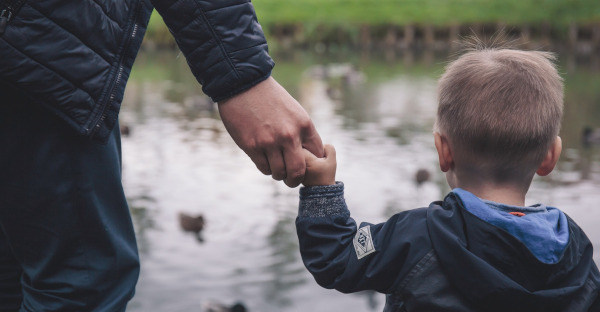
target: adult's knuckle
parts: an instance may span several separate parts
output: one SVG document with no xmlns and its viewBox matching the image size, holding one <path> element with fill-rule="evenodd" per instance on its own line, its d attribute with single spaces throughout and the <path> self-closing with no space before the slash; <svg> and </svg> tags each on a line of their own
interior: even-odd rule
<svg viewBox="0 0 600 312">
<path fill-rule="evenodd" d="M 304 177 L 305 173 L 305 171 L 303 170 L 296 170 L 289 173 L 287 178 L 293 180 L 300 180 Z"/>
<path fill-rule="evenodd" d="M 255 153 L 260 150 L 259 145 L 260 144 L 256 141 L 258 140 L 251 140 L 248 142 L 246 142 L 245 146 L 245 150 L 246 150 L 252 153 Z"/>
<path fill-rule="evenodd" d="M 274 140 L 272 136 L 264 136 L 260 137 L 255 140 L 257 149 L 266 149 L 274 144 Z"/>
<path fill-rule="evenodd" d="M 298 122 L 300 128 L 304 130 L 312 128 L 312 122 L 310 118 L 304 118 L 300 120 L 299 123 Z"/>
<path fill-rule="evenodd" d="M 291 129 L 287 128 L 285 129 L 283 129 L 279 134 L 279 140 L 284 142 L 288 142 L 291 141 L 297 137 L 296 132 Z"/>
<path fill-rule="evenodd" d="M 288 175 L 294 176 L 297 177 L 301 177 L 305 174 L 306 166 L 305 162 L 291 162 L 291 164 L 288 164 Z"/>
<path fill-rule="evenodd" d="M 277 170 L 272 173 L 272 178 L 278 181 L 280 181 L 286 178 L 286 174 L 285 171 L 281 170 Z"/>
</svg>

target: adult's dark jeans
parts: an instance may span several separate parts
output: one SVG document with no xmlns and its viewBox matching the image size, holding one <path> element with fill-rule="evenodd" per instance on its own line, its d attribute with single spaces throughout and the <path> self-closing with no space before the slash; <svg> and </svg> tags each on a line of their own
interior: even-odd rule
<svg viewBox="0 0 600 312">
<path fill-rule="evenodd" d="M 132 298 L 139 273 L 139 260 L 131 218 L 121 183 L 121 152 L 118 125 L 114 130 L 107 144 L 103 145 L 80 136 L 63 121 L 41 106 L 31 104 L 19 94 L 0 88 L 0 311 L 124 311 L 128 301 Z"/>
</svg>

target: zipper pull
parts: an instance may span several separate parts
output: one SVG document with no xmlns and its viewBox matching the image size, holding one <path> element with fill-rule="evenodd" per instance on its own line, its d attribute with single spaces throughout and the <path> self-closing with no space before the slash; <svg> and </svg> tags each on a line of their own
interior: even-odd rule
<svg viewBox="0 0 600 312">
<path fill-rule="evenodd" d="M 7 24 L 10 20 L 12 16 L 12 11 L 9 9 L 4 9 L 0 14 L 0 35 L 1 37 L 4 33 L 6 29 Z"/>
</svg>

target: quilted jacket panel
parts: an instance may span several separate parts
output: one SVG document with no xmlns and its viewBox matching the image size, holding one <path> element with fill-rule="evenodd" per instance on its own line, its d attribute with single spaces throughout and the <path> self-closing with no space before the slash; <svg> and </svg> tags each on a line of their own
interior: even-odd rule
<svg viewBox="0 0 600 312">
<path fill-rule="evenodd" d="M 13 16 L 0 40 L 0 83 L 19 90 L 34 101 L 46 106 L 60 116 L 82 135 L 105 141 L 116 123 L 126 83 L 142 40 L 153 5 L 159 11 L 175 38 L 197 80 L 203 85 L 203 91 L 215 101 L 219 101 L 241 92 L 269 77 L 274 64 L 268 53 L 266 41 L 250 0 L 111 0 L 105 1 L 83 0 L 28 0 L 18 13 Z M 0 6 L 8 0 L 0 0 Z"/>
<path fill-rule="evenodd" d="M 152 8 L 150 2 L 143 0 L 127 0 L 98 2 L 90 0 L 49 0 L 39 1 L 29 0 L 11 20 L 0 40 L 0 83 L 8 85 L 19 90 L 34 101 L 46 106 L 75 128 L 82 135 L 94 137 L 100 141 L 105 141 L 116 122 L 126 82 L 132 65 L 140 45 Z"/>
<path fill-rule="evenodd" d="M 216 102 L 232 96 L 251 87 L 270 76 L 274 63 L 268 54 L 267 43 L 251 2 L 246 0 L 151 0 L 173 34 L 193 73 L 203 87 L 203 91 Z"/>
</svg>

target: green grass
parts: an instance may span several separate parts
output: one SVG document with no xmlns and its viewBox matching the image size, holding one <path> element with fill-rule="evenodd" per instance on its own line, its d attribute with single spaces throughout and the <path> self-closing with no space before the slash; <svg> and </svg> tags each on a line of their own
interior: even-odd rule
<svg viewBox="0 0 600 312">
<path fill-rule="evenodd" d="M 276 26 L 285 25 L 302 25 L 308 36 L 319 36 L 319 32 L 326 31 L 337 28 L 342 28 L 357 37 L 359 26 L 403 25 L 412 24 L 418 25 L 429 24 L 440 26 L 455 24 L 475 24 L 504 23 L 509 26 L 532 25 L 547 23 L 556 28 L 565 29 L 567 25 L 573 22 L 580 24 L 600 23 L 600 0 L 595 0 L 253 0 L 259 21 L 267 34 Z M 159 15 L 154 11 L 146 35 L 159 44 L 172 42 L 171 36 Z"/>
<path fill-rule="evenodd" d="M 515 25 L 522 24 L 548 22 L 555 24 L 565 25 L 573 21 L 583 23 L 600 21 L 600 1 L 596 0 L 253 0 L 261 24 L 269 26 L 274 24 L 287 23 L 318 24 L 334 25 L 347 24 L 366 24 L 370 25 L 387 24 L 403 25 L 408 24 L 426 24 L 445 25 L 453 23 L 489 23 L 502 22 Z"/>
</svg>

